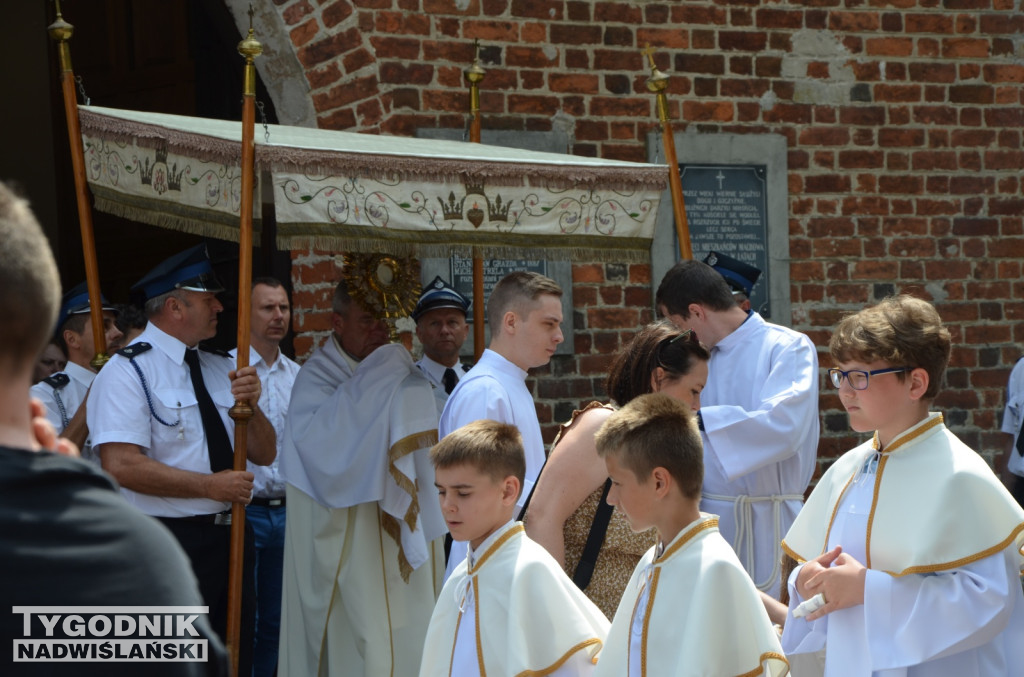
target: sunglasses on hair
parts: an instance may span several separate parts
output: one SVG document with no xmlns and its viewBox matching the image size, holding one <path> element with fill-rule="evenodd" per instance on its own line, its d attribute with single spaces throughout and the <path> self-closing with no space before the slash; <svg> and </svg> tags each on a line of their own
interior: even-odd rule
<svg viewBox="0 0 1024 677">
<path fill-rule="evenodd" d="M 692 329 L 688 329 L 673 337 L 667 337 L 659 342 L 656 352 L 656 364 L 664 369 L 671 369 L 662 362 L 662 356 L 663 352 L 667 347 L 671 346 L 680 341 L 693 345 L 699 345 L 699 341 L 695 333 Z"/>
</svg>

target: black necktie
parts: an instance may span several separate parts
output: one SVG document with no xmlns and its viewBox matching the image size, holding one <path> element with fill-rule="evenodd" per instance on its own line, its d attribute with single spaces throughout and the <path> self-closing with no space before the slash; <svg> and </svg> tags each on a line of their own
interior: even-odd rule
<svg viewBox="0 0 1024 677">
<path fill-rule="evenodd" d="M 193 388 L 197 399 L 208 449 L 211 471 L 216 472 L 233 469 L 233 448 L 225 427 L 214 403 L 205 385 L 202 374 L 197 349 L 185 349 L 185 361 L 188 365 Z"/>
<path fill-rule="evenodd" d="M 457 381 L 455 370 L 448 366 L 445 370 L 442 380 L 446 393 L 450 395 L 456 385 Z"/>
<path fill-rule="evenodd" d="M 1018 434 L 1015 445 L 1017 453 L 1024 457 L 1024 427 L 1022 430 L 1018 432 Z"/>
</svg>

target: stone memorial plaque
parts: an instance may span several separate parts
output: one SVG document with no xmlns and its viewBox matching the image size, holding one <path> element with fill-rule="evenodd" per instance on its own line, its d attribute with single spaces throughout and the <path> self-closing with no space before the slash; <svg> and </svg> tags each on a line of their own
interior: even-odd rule
<svg viewBox="0 0 1024 677">
<path fill-rule="evenodd" d="M 510 273 L 518 271 L 534 272 L 550 277 L 548 270 L 548 261 L 540 259 L 484 259 L 483 264 L 483 285 L 485 298 L 490 298 L 491 293 L 497 282 Z M 473 258 L 457 256 L 450 257 L 450 276 L 452 287 L 468 298 L 473 298 Z M 467 320 L 469 324 L 473 325 L 473 318 L 471 313 Z"/>
<path fill-rule="evenodd" d="M 685 207 L 690 233 L 694 259 L 703 260 L 710 251 L 722 253 L 756 267 L 763 272 L 750 293 L 752 308 L 765 317 L 771 317 L 769 294 L 770 280 L 767 221 L 768 207 L 765 165 L 679 164 Z"/>
</svg>

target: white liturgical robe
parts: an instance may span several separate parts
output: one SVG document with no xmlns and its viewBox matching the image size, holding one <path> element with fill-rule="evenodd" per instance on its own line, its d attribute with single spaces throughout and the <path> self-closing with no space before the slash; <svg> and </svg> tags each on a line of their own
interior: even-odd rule
<svg viewBox="0 0 1024 677">
<path fill-rule="evenodd" d="M 1024 513 L 981 458 L 944 427 L 941 414 L 933 414 L 902 434 L 879 453 L 877 437 L 843 455 L 822 477 L 785 539 L 784 548 L 801 563 L 837 546 L 866 566 L 864 604 L 834 611 L 812 622 L 788 617 L 782 644 L 789 654 L 825 651 L 825 674 L 834 677 L 999 677 L 1019 675 L 1024 667 L 1024 599 L 1019 578 L 1024 540 Z M 791 608 L 803 601 L 795 589 L 800 567 L 790 576 Z"/>
<path fill-rule="evenodd" d="M 731 548 L 719 534 L 715 516 L 702 513 L 700 518 L 688 525 L 668 544 L 656 546 L 647 552 L 636 567 L 617 610 L 594 677 L 725 677 L 750 676 L 783 677 L 789 670 L 778 639 L 756 589 Z"/>
<path fill-rule="evenodd" d="M 819 434 L 817 351 L 805 335 L 764 321 L 757 313 L 751 313 L 745 322 L 711 349 L 708 381 L 701 395 L 705 468 L 701 511 L 719 515 L 721 534 L 733 547 L 758 587 L 776 597 L 780 578 L 780 541 L 801 508 L 803 495 L 814 472 Z"/>
<path fill-rule="evenodd" d="M 446 403 L 438 425 L 439 439 L 475 420 L 488 419 L 515 426 L 521 433 L 526 461 L 526 473 L 518 505 L 522 506 L 529 495 L 545 461 L 545 449 L 534 400 L 525 383 L 527 372 L 492 350 L 486 349 L 476 364 L 459 381 Z M 466 557 L 466 543 L 456 541 L 452 543 L 446 576 L 450 576 L 455 566 Z"/>
</svg>

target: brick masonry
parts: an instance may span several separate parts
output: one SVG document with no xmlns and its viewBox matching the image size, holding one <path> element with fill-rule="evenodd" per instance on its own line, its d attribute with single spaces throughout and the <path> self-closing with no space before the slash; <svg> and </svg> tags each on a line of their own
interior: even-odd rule
<svg viewBox="0 0 1024 677">
<path fill-rule="evenodd" d="M 998 431 L 1008 374 L 1024 343 L 1024 188 L 1024 16 L 1019 0 L 842 0 L 689 2 L 552 0 L 274 0 L 284 28 L 277 49 L 292 49 L 305 70 L 320 126 L 408 136 L 418 127 L 464 127 L 469 99 L 460 73 L 472 60 L 474 38 L 480 38 L 483 65 L 482 102 L 485 127 L 550 131 L 556 112 L 574 121 L 575 154 L 638 161 L 646 160 L 645 135 L 656 123 L 654 100 L 646 90 L 645 44 L 653 46 L 658 67 L 670 74 L 670 110 L 678 128 L 705 133 L 779 133 L 788 139 L 792 324 L 820 345 L 822 367 L 830 366 L 825 347 L 836 319 L 892 293 L 907 291 L 935 302 L 957 342 L 939 405 L 954 432 L 992 460 L 1005 442 Z M 580 262 L 573 265 L 574 357 L 558 357 L 531 380 L 548 440 L 577 405 L 603 395 L 602 382 L 612 356 L 642 323 L 652 319 L 650 266 Z M 294 252 L 296 349 L 301 359 L 326 335 L 331 282 L 338 276 L 330 252 Z M 848 431 L 845 414 L 822 377 L 820 464 L 860 440 Z"/>
</svg>

